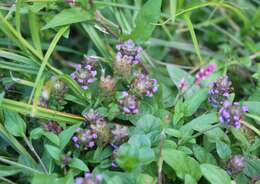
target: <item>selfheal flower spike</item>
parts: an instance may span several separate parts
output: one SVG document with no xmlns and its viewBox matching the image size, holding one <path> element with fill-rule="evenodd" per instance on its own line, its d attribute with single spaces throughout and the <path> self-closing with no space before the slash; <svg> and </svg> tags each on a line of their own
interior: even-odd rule
<svg viewBox="0 0 260 184">
<path fill-rule="evenodd" d="M 239 103 L 236 102 L 232 104 L 231 102 L 226 101 L 224 102 L 222 107 L 219 111 L 219 118 L 220 122 L 228 126 L 232 126 L 236 128 L 240 128 L 240 122 L 243 115 L 247 112 L 247 108 L 246 107 L 242 107 Z"/>
<path fill-rule="evenodd" d="M 209 91 L 208 92 L 209 96 L 208 98 L 208 102 L 214 107 L 220 107 L 223 103 L 223 102 L 227 100 L 229 96 L 232 91 L 233 90 L 231 85 L 232 85 L 231 81 L 228 78 L 228 76 L 224 76 L 222 77 L 218 77 L 215 82 L 211 83 L 210 85 L 211 87 Z"/>
<path fill-rule="evenodd" d="M 81 85 L 82 89 L 87 90 L 89 84 L 94 82 L 94 79 L 97 73 L 97 72 L 93 66 L 94 65 L 87 64 L 83 65 L 79 64 L 77 64 L 75 68 L 76 68 L 76 71 L 71 74 L 71 77 Z"/>
<path fill-rule="evenodd" d="M 132 82 L 130 86 L 130 90 L 136 93 L 140 96 L 144 96 L 151 97 L 158 91 L 158 83 L 156 79 L 152 79 L 147 75 L 141 74 L 137 74 L 135 78 Z"/>
<path fill-rule="evenodd" d="M 61 126 L 60 128 L 60 126 L 57 122 L 53 121 L 50 121 L 48 122 L 43 126 L 46 131 L 51 132 L 55 134 L 58 134 L 63 130 Z"/>
<path fill-rule="evenodd" d="M 135 45 L 135 43 L 131 40 L 129 40 L 122 43 L 116 45 L 117 52 L 115 60 L 115 68 L 117 72 L 118 73 L 125 77 L 128 77 L 131 73 L 132 69 L 132 65 L 137 64 L 141 62 L 141 56 L 142 48 Z"/>
<path fill-rule="evenodd" d="M 122 111 L 126 114 L 137 114 L 139 112 L 138 108 L 138 104 L 137 100 L 135 96 L 129 95 L 129 93 L 125 91 L 123 93 L 122 91 L 121 97 L 118 101 L 119 106 Z"/>
<path fill-rule="evenodd" d="M 196 74 L 195 79 L 196 77 L 195 81 L 195 85 L 196 84 L 198 85 L 201 81 L 206 79 L 206 77 L 207 77 L 213 73 L 216 69 L 217 68 L 216 64 L 210 64 L 204 68 L 201 68 L 199 72 Z"/>
<path fill-rule="evenodd" d="M 115 144 L 119 144 L 124 142 L 128 137 L 128 127 L 116 124 L 114 129 L 111 131 L 112 135 L 112 143 Z"/>
<path fill-rule="evenodd" d="M 103 92 L 108 92 L 110 94 L 111 91 L 112 93 L 115 89 L 116 84 L 116 80 L 114 79 L 109 75 L 105 77 L 103 76 L 101 76 L 100 82 L 99 86 L 101 86 L 99 87 L 105 91 Z"/>
<path fill-rule="evenodd" d="M 102 182 L 103 178 L 104 177 L 100 174 L 98 174 L 95 176 L 91 173 L 86 172 L 84 175 L 84 177 L 77 177 L 75 180 L 75 184 L 98 184 Z"/>
<path fill-rule="evenodd" d="M 72 138 L 72 142 L 73 142 L 76 148 L 82 148 L 86 150 L 93 148 L 95 145 L 95 141 L 97 138 L 97 136 L 95 132 L 94 132 L 90 129 L 84 129 L 78 128 L 77 127 L 76 132 Z"/>
<path fill-rule="evenodd" d="M 245 157 L 241 155 L 235 155 L 231 157 L 228 163 L 228 170 L 233 174 L 239 173 L 240 172 L 244 169 L 245 165 Z"/>
</svg>

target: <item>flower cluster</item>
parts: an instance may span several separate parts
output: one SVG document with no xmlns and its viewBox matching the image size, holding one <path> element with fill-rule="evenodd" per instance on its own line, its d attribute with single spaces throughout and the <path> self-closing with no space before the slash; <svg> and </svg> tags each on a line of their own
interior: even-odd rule
<svg viewBox="0 0 260 184">
<path fill-rule="evenodd" d="M 245 157 L 241 155 L 235 155 L 231 157 L 228 163 L 228 170 L 233 174 L 239 173 L 240 172 L 244 169 L 245 165 Z"/>
<path fill-rule="evenodd" d="M 107 76 L 101 76 L 100 80 L 99 87 L 104 90 L 104 92 L 110 93 L 114 91 L 116 84 L 116 80 L 109 75 Z"/>
<path fill-rule="evenodd" d="M 71 77 L 79 83 L 84 90 L 87 90 L 89 85 L 90 84 L 94 82 L 94 79 L 97 73 L 97 72 L 93 64 L 86 64 L 80 65 L 82 64 L 77 64 L 75 68 L 76 68 L 76 71 L 71 74 Z"/>
<path fill-rule="evenodd" d="M 135 43 L 131 40 L 129 40 L 122 43 L 116 45 L 116 47 L 117 51 L 118 51 L 116 56 L 116 60 L 120 62 L 126 62 L 130 64 L 136 64 L 140 63 L 142 48 L 135 45 Z"/>
<path fill-rule="evenodd" d="M 223 103 L 223 102 L 227 100 L 229 96 L 232 91 L 232 84 L 227 75 L 222 77 L 218 77 L 216 81 L 210 84 L 211 88 L 208 93 L 209 93 L 209 95 L 208 102 L 214 107 L 220 107 Z"/>
<path fill-rule="evenodd" d="M 76 148 L 82 148 L 86 150 L 93 148 L 95 145 L 95 141 L 97 138 L 97 134 L 91 130 L 90 129 L 86 129 L 78 128 L 76 129 L 76 133 L 72 138 L 72 140 Z"/>
<path fill-rule="evenodd" d="M 131 90 L 135 93 L 136 93 L 141 96 L 143 96 L 152 97 L 154 93 L 156 93 L 158 89 L 158 83 L 156 79 L 151 79 L 148 75 L 140 74 L 141 73 L 137 74 L 135 78 L 132 82 L 130 86 Z"/>
<path fill-rule="evenodd" d="M 233 103 L 226 101 L 223 103 L 223 107 L 219 110 L 219 118 L 220 122 L 227 125 L 228 126 L 233 126 L 236 128 L 240 128 L 240 122 L 242 117 L 244 113 L 248 112 L 248 108 L 246 106 L 242 106 L 238 103 L 237 102 Z"/>
<path fill-rule="evenodd" d="M 63 81 L 59 80 L 55 79 L 57 78 L 52 78 L 53 82 L 54 80 L 52 92 L 54 95 L 62 96 L 63 98 L 64 94 L 68 91 L 68 88 Z"/>
<path fill-rule="evenodd" d="M 131 73 L 132 69 L 132 65 L 140 63 L 141 59 L 141 56 L 142 48 L 135 45 L 135 43 L 131 40 L 127 40 L 129 41 L 126 41 L 117 45 L 116 46 L 117 51 L 115 63 L 115 68 L 117 72 L 118 73 L 126 77 L 128 77 Z"/>
<path fill-rule="evenodd" d="M 84 177 L 77 177 L 75 180 L 75 184 L 98 184 L 102 182 L 103 178 L 103 176 L 99 174 L 98 173 L 95 177 L 93 174 L 87 172 L 87 173 L 84 174 Z"/>
<path fill-rule="evenodd" d="M 214 64 L 210 64 L 204 68 L 201 68 L 199 72 L 196 74 L 195 79 L 196 77 L 195 81 L 195 85 L 196 83 L 197 85 L 203 80 L 210 75 L 215 71 L 217 66 Z"/>
<path fill-rule="evenodd" d="M 51 132 L 55 134 L 58 134 L 63 130 L 61 126 L 60 128 L 60 126 L 57 122 L 53 121 L 51 121 L 47 122 L 47 123 L 43 125 L 45 131 Z"/>
<path fill-rule="evenodd" d="M 138 105 L 137 98 L 136 97 L 129 94 L 128 92 L 124 91 L 121 94 L 121 96 L 119 100 L 118 101 L 119 106 L 122 111 L 127 114 L 136 114 L 140 111 L 138 109 Z"/>
<path fill-rule="evenodd" d="M 121 144 L 121 143 L 125 142 L 125 141 L 128 137 L 128 127 L 116 124 L 114 129 L 111 131 L 112 135 L 112 143 L 115 144 Z"/>
</svg>

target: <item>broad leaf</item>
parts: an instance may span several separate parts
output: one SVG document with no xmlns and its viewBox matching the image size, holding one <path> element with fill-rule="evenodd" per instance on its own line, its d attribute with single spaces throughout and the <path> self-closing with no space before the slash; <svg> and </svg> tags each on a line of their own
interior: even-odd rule
<svg viewBox="0 0 260 184">
<path fill-rule="evenodd" d="M 203 164 L 200 166 L 203 176 L 212 184 L 230 184 L 231 182 L 230 176 L 222 169 L 214 165 L 208 164 Z"/>
<path fill-rule="evenodd" d="M 25 122 L 18 113 L 13 112 L 5 110 L 4 112 L 5 118 L 5 126 L 6 128 L 12 135 L 17 136 L 21 136 L 25 135 L 26 128 L 26 124 Z"/>
</svg>

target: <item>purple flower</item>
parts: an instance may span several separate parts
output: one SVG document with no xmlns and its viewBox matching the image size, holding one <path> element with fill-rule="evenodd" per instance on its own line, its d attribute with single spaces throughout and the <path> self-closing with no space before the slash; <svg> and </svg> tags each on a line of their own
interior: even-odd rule
<svg viewBox="0 0 260 184">
<path fill-rule="evenodd" d="M 224 102 L 222 107 L 219 111 L 219 118 L 220 122 L 228 126 L 232 126 L 236 128 L 240 128 L 240 121 L 243 115 L 243 114 L 247 112 L 247 108 L 245 107 L 241 107 L 241 105 L 240 104 L 236 102 L 232 104 L 231 102 L 226 101 Z"/>
<path fill-rule="evenodd" d="M 124 91 L 123 93 L 122 91 L 122 95 L 121 97 L 118 101 L 119 106 L 122 111 L 126 114 L 137 114 L 139 112 L 138 108 L 138 104 L 137 100 L 135 96 L 129 95 L 129 93 Z"/>
<path fill-rule="evenodd" d="M 90 109 L 90 110 L 84 113 L 83 116 L 84 117 L 86 121 L 91 122 L 96 122 L 98 119 L 103 118 L 100 113 L 94 110 L 95 109 Z"/>
<path fill-rule="evenodd" d="M 126 77 L 130 75 L 132 67 L 132 65 L 137 64 L 141 62 L 141 56 L 142 48 L 135 45 L 135 43 L 131 40 L 127 40 L 129 41 L 126 41 L 116 45 L 117 52 L 115 60 L 115 69 L 118 71 L 116 72 Z"/>
<path fill-rule="evenodd" d="M 183 77 L 179 82 L 178 87 L 180 91 L 184 91 L 187 87 L 187 82 Z"/>
<path fill-rule="evenodd" d="M 86 90 L 88 89 L 88 86 L 89 84 L 94 82 L 94 79 L 97 73 L 93 65 L 87 64 L 83 65 L 79 64 L 77 64 L 75 68 L 76 68 L 76 71 L 71 74 L 71 77 L 80 84 L 83 89 Z"/>
<path fill-rule="evenodd" d="M 102 182 L 103 178 L 104 177 L 100 174 L 97 174 L 95 177 L 93 174 L 89 173 L 85 173 L 84 176 L 85 177 L 77 177 L 75 180 L 75 184 L 98 184 Z"/>
<path fill-rule="evenodd" d="M 55 134 L 59 134 L 63 129 L 62 128 L 57 122 L 53 121 L 50 121 L 46 123 L 43 125 L 45 131 L 51 132 Z"/>
<path fill-rule="evenodd" d="M 233 174 L 239 173 L 240 172 L 244 169 L 245 165 L 245 157 L 241 155 L 235 155 L 231 157 L 228 163 L 228 170 Z"/>
<path fill-rule="evenodd" d="M 135 78 L 131 83 L 130 88 L 131 88 L 130 90 L 139 95 L 142 96 L 152 97 L 158 90 L 158 83 L 156 79 L 152 79 L 147 75 L 141 74 L 137 74 Z"/>
<path fill-rule="evenodd" d="M 229 96 L 232 91 L 232 84 L 230 80 L 229 81 L 228 76 L 224 76 L 222 77 L 218 77 L 216 81 L 210 84 L 211 87 L 209 91 L 207 92 L 209 93 L 208 102 L 214 107 L 220 107 L 223 103 L 223 102 L 227 100 Z"/>
<path fill-rule="evenodd" d="M 72 142 L 73 142 L 76 148 L 82 148 L 86 150 L 93 148 L 95 145 L 95 141 L 97 137 L 96 133 L 94 132 L 92 131 L 94 130 L 89 129 L 85 129 L 77 128 L 76 132 L 72 138 Z"/>
<path fill-rule="evenodd" d="M 217 68 L 216 64 L 210 64 L 204 68 L 201 68 L 199 72 L 196 74 L 195 79 L 196 77 L 195 81 L 195 85 L 196 84 L 198 85 L 201 81 L 206 79 L 206 77 L 207 77 L 213 73 L 216 69 Z"/>
</svg>

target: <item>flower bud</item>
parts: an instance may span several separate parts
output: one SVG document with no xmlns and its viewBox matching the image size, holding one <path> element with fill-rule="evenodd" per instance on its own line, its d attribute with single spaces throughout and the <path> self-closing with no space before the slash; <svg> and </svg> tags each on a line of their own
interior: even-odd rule
<svg viewBox="0 0 260 184">
<path fill-rule="evenodd" d="M 55 134 L 58 134 L 63 130 L 61 126 L 60 128 L 60 126 L 57 122 L 53 121 L 51 121 L 47 122 L 45 125 L 44 123 L 44 127 L 45 131 L 51 132 Z"/>
<path fill-rule="evenodd" d="M 82 148 L 86 150 L 93 148 L 96 145 L 95 142 L 97 138 L 97 134 L 91 130 L 89 129 L 84 129 L 78 128 L 77 127 L 76 132 L 72 138 L 72 142 L 73 142 L 76 148 Z"/>
<path fill-rule="evenodd" d="M 213 73 L 216 69 L 217 66 L 214 64 L 210 64 L 204 68 L 201 68 L 199 72 L 196 74 L 195 79 L 196 77 L 195 81 L 195 85 L 196 84 L 198 85 L 201 81 L 206 79 L 206 77 L 207 77 Z"/>
<path fill-rule="evenodd" d="M 102 182 L 103 178 L 103 176 L 99 174 L 98 173 L 95 177 L 92 173 L 86 172 L 84 175 L 84 177 L 77 177 L 75 180 L 75 184 L 98 184 Z"/>
<path fill-rule="evenodd" d="M 109 75 L 105 77 L 103 76 L 101 76 L 99 87 L 103 90 L 105 91 L 103 92 L 109 93 L 108 95 L 112 93 L 110 92 L 114 92 L 116 84 L 116 80 L 114 79 Z"/>
<path fill-rule="evenodd" d="M 235 155 L 231 157 L 228 163 L 228 168 L 231 173 L 234 174 L 241 172 L 244 169 L 245 165 L 245 157 L 241 155 Z"/>
</svg>

